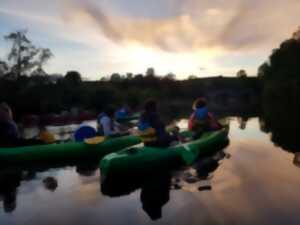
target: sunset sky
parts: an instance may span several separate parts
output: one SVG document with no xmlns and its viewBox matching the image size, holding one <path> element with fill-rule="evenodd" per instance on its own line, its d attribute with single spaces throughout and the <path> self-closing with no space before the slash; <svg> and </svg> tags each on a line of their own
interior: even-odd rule
<svg viewBox="0 0 300 225">
<path fill-rule="evenodd" d="M 300 13 L 300 0 L 294 0 L 129 0 L 54 0 L 50 1 L 36 0 L 0 0 L 0 37 L 12 31 L 20 29 L 28 29 L 28 36 L 39 46 L 50 48 L 55 56 L 46 66 L 47 73 L 64 73 L 69 70 L 78 70 L 88 79 L 97 79 L 115 72 L 123 74 L 128 72 L 137 73 L 144 73 L 148 67 L 154 67 L 159 75 L 163 75 L 172 72 L 176 74 L 178 79 L 182 79 L 192 74 L 200 76 L 208 76 L 221 75 L 234 76 L 239 69 L 246 69 L 248 74 L 255 75 L 258 67 L 283 40 L 289 38 L 300 24 L 298 20 Z M 9 44 L 1 38 L 0 45 L 0 58 L 3 59 L 7 55 Z"/>
</svg>

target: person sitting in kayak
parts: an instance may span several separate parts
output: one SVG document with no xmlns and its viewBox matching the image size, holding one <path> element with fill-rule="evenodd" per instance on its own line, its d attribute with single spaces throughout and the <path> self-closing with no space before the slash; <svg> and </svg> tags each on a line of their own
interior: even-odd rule
<svg viewBox="0 0 300 225">
<path fill-rule="evenodd" d="M 178 137 L 175 135 L 170 135 L 166 130 L 166 128 L 164 124 L 160 118 L 158 113 L 157 110 L 157 104 L 155 100 L 149 100 L 145 103 L 144 110 L 138 123 L 138 127 L 140 134 L 141 138 L 142 138 L 145 145 L 147 146 L 164 147 L 168 147 L 172 141 L 177 141 Z"/>
<path fill-rule="evenodd" d="M 199 98 L 197 99 L 196 99 L 193 105 L 193 108 L 194 112 L 190 115 L 188 126 L 189 130 L 194 131 L 197 137 L 200 136 L 203 132 L 216 130 L 221 129 L 222 126 L 220 124 L 215 118 L 212 113 L 208 111 L 206 99 L 204 98 Z"/>
<path fill-rule="evenodd" d="M 126 118 L 130 116 L 131 113 L 129 107 L 128 108 L 125 104 L 124 106 L 118 109 L 115 114 L 116 118 L 116 120 L 121 120 Z"/>
<path fill-rule="evenodd" d="M 9 146 L 15 144 L 13 143 L 17 143 L 17 140 L 20 138 L 20 134 L 17 126 L 13 119 L 13 115 L 10 107 L 5 103 L 1 103 L 0 106 L 0 138 L 1 146 Z"/>
<path fill-rule="evenodd" d="M 9 105 L 5 103 L 1 103 L 0 106 L 0 145 L 3 147 L 11 147 L 26 146 L 33 145 L 44 144 L 44 142 L 40 140 L 32 139 L 25 139 L 21 137 L 19 130 L 17 125 L 13 119 L 13 114 L 11 109 Z"/>
<path fill-rule="evenodd" d="M 101 135 L 108 136 L 120 136 L 121 134 L 120 124 L 115 121 L 115 111 L 113 107 L 108 107 L 105 111 L 98 116 L 98 120 L 99 132 Z"/>
</svg>

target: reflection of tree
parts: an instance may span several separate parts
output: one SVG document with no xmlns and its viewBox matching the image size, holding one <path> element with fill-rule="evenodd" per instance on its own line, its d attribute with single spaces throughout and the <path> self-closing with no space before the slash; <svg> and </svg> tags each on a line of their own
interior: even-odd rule
<svg viewBox="0 0 300 225">
<path fill-rule="evenodd" d="M 279 89 L 277 89 L 278 95 L 280 95 L 276 98 L 265 98 L 263 104 L 263 119 L 265 123 L 265 130 L 270 132 L 272 141 L 277 145 L 288 151 L 295 152 L 300 151 L 300 141 L 298 133 L 300 126 L 300 106 L 298 96 L 291 96 L 290 94 Z"/>
<path fill-rule="evenodd" d="M 263 116 L 261 119 L 264 126 L 260 129 L 265 132 L 269 132 L 271 135 L 271 139 L 274 144 L 282 148 L 287 151 L 295 153 L 294 165 L 299 165 L 300 163 L 299 157 L 297 157 L 300 151 L 300 140 L 299 136 L 300 120 L 300 104 L 298 99 L 300 91 L 300 86 L 296 87 L 290 82 L 286 81 L 285 84 L 279 83 L 274 83 L 268 87 L 265 91 L 265 97 L 263 101 Z"/>
</svg>

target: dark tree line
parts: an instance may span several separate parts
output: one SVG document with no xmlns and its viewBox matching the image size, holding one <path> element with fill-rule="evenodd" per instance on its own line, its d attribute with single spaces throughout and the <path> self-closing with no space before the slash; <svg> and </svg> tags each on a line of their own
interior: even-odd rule
<svg viewBox="0 0 300 225">
<path fill-rule="evenodd" d="M 200 96 L 205 96 L 221 90 L 229 90 L 239 92 L 246 90 L 252 90 L 253 93 L 261 91 L 258 79 L 254 78 L 247 78 L 247 73 L 243 70 L 238 72 L 238 76 L 245 79 L 233 78 L 223 78 L 222 76 L 213 78 L 200 79 L 195 76 L 191 76 L 190 79 L 180 81 L 176 79 L 176 75 L 171 73 L 164 76 L 158 76 L 153 68 L 148 68 L 144 74 L 135 74 L 129 73 L 122 75 L 115 73 L 108 77 L 101 78 L 97 81 L 83 81 L 82 76 L 78 71 L 68 71 L 65 76 L 59 75 L 49 75 L 44 71 L 43 67 L 53 55 L 49 49 L 39 48 L 34 45 L 26 36 L 26 31 L 16 31 L 6 36 L 5 40 L 11 43 L 11 50 L 6 60 L 0 61 L 0 102 L 4 101 L 10 104 L 14 110 L 19 115 L 27 113 L 33 114 L 56 113 L 66 110 L 70 110 L 73 107 L 86 110 L 102 111 L 107 105 L 113 105 L 118 106 L 125 103 L 133 108 L 140 107 L 147 98 L 155 98 L 159 100 L 170 107 L 174 113 L 178 113 L 178 108 L 172 107 L 172 105 L 181 105 L 187 106 L 190 111 L 191 101 Z M 219 94 L 218 101 L 226 102 L 226 94 Z"/>
<path fill-rule="evenodd" d="M 295 152 L 300 150 L 300 140 L 297 134 L 300 126 L 300 29 L 298 29 L 290 39 L 284 41 L 279 47 L 280 48 L 274 50 L 270 56 L 268 61 L 261 66 L 258 71 L 258 75 L 263 81 L 264 87 L 262 103 L 263 109 L 263 119 L 265 123 L 265 131 L 271 133 L 272 141 L 276 144 L 287 150 Z"/>
</svg>

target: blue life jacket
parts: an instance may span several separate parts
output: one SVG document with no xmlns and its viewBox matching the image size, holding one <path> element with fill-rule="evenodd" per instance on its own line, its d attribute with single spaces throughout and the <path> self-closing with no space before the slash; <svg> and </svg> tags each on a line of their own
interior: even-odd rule
<svg viewBox="0 0 300 225">
<path fill-rule="evenodd" d="M 195 111 L 195 119 L 200 120 L 204 120 L 208 118 L 208 111 L 207 107 L 203 107 L 201 108 L 197 108 Z"/>
<path fill-rule="evenodd" d="M 126 108 L 122 108 L 118 110 L 115 115 L 116 117 L 116 119 L 122 119 L 128 117 L 129 115 L 128 110 L 127 112 Z"/>
</svg>

